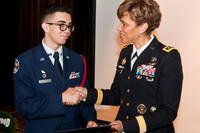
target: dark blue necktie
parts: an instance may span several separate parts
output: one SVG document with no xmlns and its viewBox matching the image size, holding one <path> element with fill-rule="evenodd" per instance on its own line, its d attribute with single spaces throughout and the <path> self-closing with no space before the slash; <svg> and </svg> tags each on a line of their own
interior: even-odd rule
<svg viewBox="0 0 200 133">
<path fill-rule="evenodd" d="M 57 52 L 55 52 L 53 56 L 55 60 L 54 63 L 54 67 L 59 77 L 62 79 L 62 70 L 61 65 L 59 59 L 59 53 Z"/>
</svg>

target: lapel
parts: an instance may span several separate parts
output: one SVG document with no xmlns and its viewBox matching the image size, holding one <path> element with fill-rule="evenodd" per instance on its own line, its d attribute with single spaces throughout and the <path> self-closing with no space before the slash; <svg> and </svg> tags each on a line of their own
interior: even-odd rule
<svg viewBox="0 0 200 133">
<path fill-rule="evenodd" d="M 131 67 L 131 56 L 133 49 L 133 45 L 131 43 L 130 46 L 129 45 L 126 53 L 125 52 L 126 55 L 125 56 L 127 61 L 126 66 L 128 71 L 132 70 L 130 69 Z"/>
<path fill-rule="evenodd" d="M 53 80 L 51 81 L 56 84 L 56 87 L 57 85 L 59 89 L 60 88 L 62 87 L 62 82 L 58 76 L 49 57 L 43 47 L 41 43 L 40 45 L 37 46 L 36 49 L 35 55 L 38 63 L 39 64 L 38 68 L 42 71 L 42 69 L 44 73 L 45 72 L 47 77 Z"/>
<path fill-rule="evenodd" d="M 140 55 L 135 62 L 133 66 L 132 72 L 136 73 L 135 72 L 136 70 L 139 65 L 144 64 L 148 64 L 151 60 L 152 57 L 154 57 L 155 53 L 156 50 L 159 45 L 159 43 L 156 37 L 154 35 L 154 38 L 150 44 Z"/>
</svg>

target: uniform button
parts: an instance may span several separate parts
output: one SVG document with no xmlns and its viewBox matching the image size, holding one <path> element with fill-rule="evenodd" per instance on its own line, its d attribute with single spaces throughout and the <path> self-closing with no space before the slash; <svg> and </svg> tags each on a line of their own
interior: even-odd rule
<svg viewBox="0 0 200 133">
<path fill-rule="evenodd" d="M 144 104 L 140 104 L 137 106 L 137 110 L 139 114 L 145 114 L 147 111 L 147 109 L 145 105 Z"/>
<path fill-rule="evenodd" d="M 130 76 L 128 76 L 129 81 L 130 80 Z"/>
<path fill-rule="evenodd" d="M 127 114 L 126 119 L 129 119 L 129 116 Z"/>
<path fill-rule="evenodd" d="M 157 108 L 154 106 L 153 105 L 150 109 L 150 112 L 155 112 Z"/>
<path fill-rule="evenodd" d="M 123 100 L 121 100 L 121 104 L 123 104 Z"/>
<path fill-rule="evenodd" d="M 127 108 L 130 104 L 128 101 L 126 104 Z"/>
<path fill-rule="evenodd" d="M 130 89 L 127 89 L 127 93 L 131 92 L 130 91 Z"/>
</svg>

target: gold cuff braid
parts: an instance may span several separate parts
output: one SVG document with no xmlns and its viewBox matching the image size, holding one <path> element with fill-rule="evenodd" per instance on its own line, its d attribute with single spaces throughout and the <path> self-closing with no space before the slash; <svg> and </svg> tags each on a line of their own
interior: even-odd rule
<svg viewBox="0 0 200 133">
<path fill-rule="evenodd" d="M 139 132 L 141 133 L 145 133 L 147 130 L 146 123 L 143 116 L 141 115 L 135 117 L 138 123 L 139 127 Z"/>
<path fill-rule="evenodd" d="M 97 89 L 97 97 L 96 104 L 101 104 L 103 99 L 103 91 L 101 89 Z"/>
</svg>

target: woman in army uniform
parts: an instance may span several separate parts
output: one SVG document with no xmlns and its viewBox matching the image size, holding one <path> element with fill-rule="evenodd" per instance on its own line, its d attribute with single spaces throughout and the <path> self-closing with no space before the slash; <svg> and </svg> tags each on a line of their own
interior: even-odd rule
<svg viewBox="0 0 200 133">
<path fill-rule="evenodd" d="M 108 105 L 119 105 L 120 107 L 115 121 L 110 123 L 112 129 L 119 132 L 134 133 L 142 133 L 146 132 L 155 133 L 174 133 L 174 129 L 173 122 L 176 118 L 180 101 L 183 77 L 181 60 L 179 52 L 175 48 L 162 44 L 153 33 L 154 30 L 160 26 L 161 14 L 158 4 L 153 0 L 125 0 L 119 7 L 117 11 L 118 18 L 121 20 L 118 28 L 120 35 L 121 42 L 129 45 L 121 50 L 116 69 L 116 73 L 112 84 L 111 89 L 100 89 L 84 90 L 87 97 L 85 103 L 92 103 Z M 78 89 L 84 89 L 82 88 L 77 88 Z"/>
</svg>

